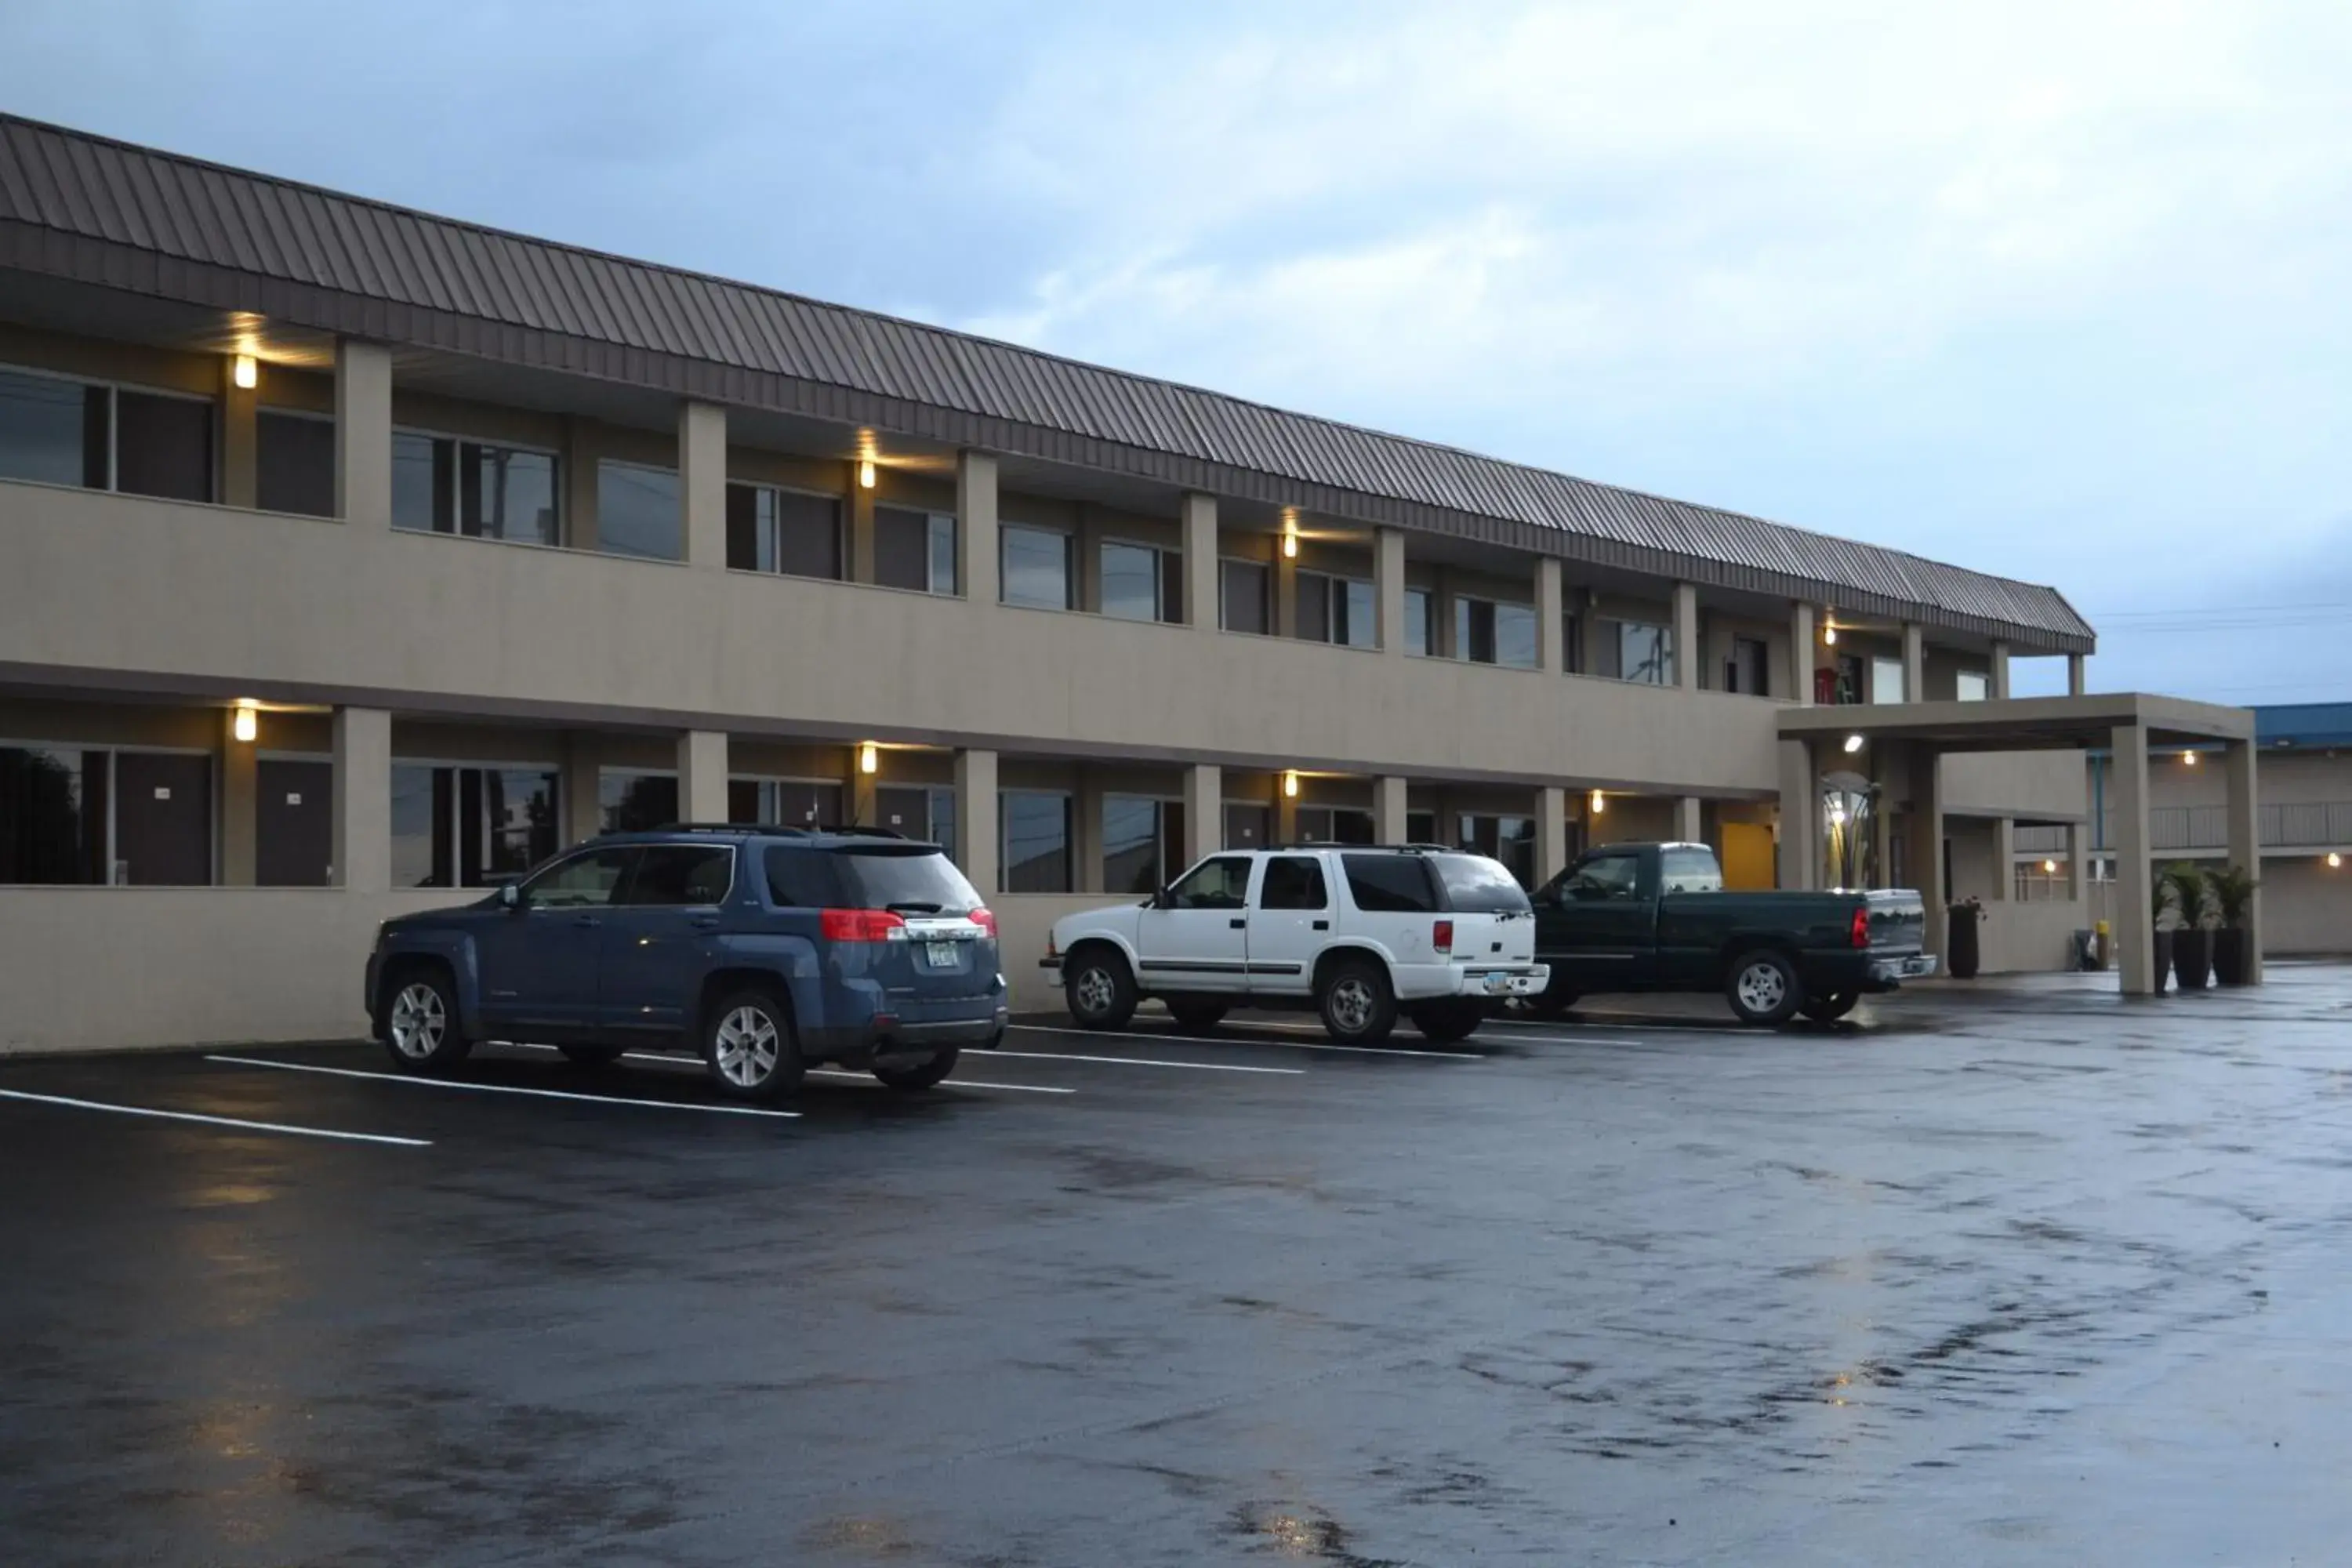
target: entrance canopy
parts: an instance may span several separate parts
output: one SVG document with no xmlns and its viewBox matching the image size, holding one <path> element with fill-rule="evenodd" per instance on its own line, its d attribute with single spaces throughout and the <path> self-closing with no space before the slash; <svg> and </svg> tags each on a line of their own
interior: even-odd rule
<svg viewBox="0 0 2352 1568">
<path fill-rule="evenodd" d="M 1876 740 L 1926 742 L 1940 752 L 2104 748 L 2113 743 L 2117 729 L 2142 729 L 2145 742 L 2157 746 L 2252 741 L 2256 731 L 2252 710 L 2139 692 L 1990 700 L 1790 708 L 1780 716 L 1780 733 L 1784 740 L 1838 741 L 1854 734 Z"/>
</svg>

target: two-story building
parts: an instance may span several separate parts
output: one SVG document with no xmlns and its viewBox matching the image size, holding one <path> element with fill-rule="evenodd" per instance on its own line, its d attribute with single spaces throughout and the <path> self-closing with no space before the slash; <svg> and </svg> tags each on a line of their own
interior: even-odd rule
<svg viewBox="0 0 2352 1568">
<path fill-rule="evenodd" d="M 383 917 L 453 900 L 601 829 L 679 819 L 872 823 L 940 839 L 997 903 L 1018 1003 L 1040 1005 L 1034 962 L 1051 918 L 1090 900 L 1146 892 L 1202 852 L 1275 840 L 1447 840 L 1487 847 L 1535 883 L 1589 839 L 1674 837 L 1718 844 L 1737 882 L 1912 882 L 2007 894 L 2016 823 L 2062 830 L 2070 881 L 1995 963 L 2054 968 L 2084 916 L 2079 752 L 1949 756 L 1931 794 L 1944 864 L 1900 825 L 1914 786 L 1895 759 L 1785 741 L 1782 718 L 1807 706 L 1999 701 L 2015 656 L 2070 658 L 2076 692 L 2094 633 L 2056 590 L 782 293 L 520 237 L 37 124 L 0 117 L 0 1049 L 351 1034 L 361 1025 L 360 960 Z"/>
</svg>

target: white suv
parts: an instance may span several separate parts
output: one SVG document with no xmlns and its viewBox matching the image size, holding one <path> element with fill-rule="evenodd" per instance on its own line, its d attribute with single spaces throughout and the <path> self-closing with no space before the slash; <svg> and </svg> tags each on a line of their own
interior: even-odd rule
<svg viewBox="0 0 2352 1568">
<path fill-rule="evenodd" d="M 1215 854 L 1150 900 L 1066 917 L 1055 924 L 1045 967 L 1060 970 L 1069 1012 L 1086 1028 L 1121 1029 L 1144 997 L 1162 998 L 1179 1023 L 1196 1029 L 1215 1024 L 1231 1006 L 1316 1008 L 1333 1038 L 1350 1044 L 1375 1044 L 1389 1036 L 1401 1012 L 1428 1038 L 1449 1042 L 1465 1038 L 1500 1000 L 1542 994 L 1549 968 L 1534 961 L 1534 921 L 1528 897 L 1502 865 L 1483 856 L 1430 847 L 1385 847 L 1320 845 Z"/>
</svg>

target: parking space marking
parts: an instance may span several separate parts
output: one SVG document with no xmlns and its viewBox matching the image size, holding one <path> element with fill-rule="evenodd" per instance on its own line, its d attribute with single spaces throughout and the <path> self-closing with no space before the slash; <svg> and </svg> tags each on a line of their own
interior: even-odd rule
<svg viewBox="0 0 2352 1568">
<path fill-rule="evenodd" d="M 1074 1089 L 1063 1087 L 1016 1085 L 962 1079 L 951 1077 L 939 1083 L 938 1088 L 960 1088 L 1070 1096 L 1079 1092 Z M 834 1069 L 806 1068 L 806 1076 L 862 1081 L 880 1086 L 879 1081 L 867 1073 Z"/>
<path fill-rule="evenodd" d="M 782 1119 L 798 1119 L 800 1112 L 755 1107 L 679 1102 L 410 1076 L 397 1073 L 364 1071 L 310 1064 L 208 1054 L 204 1059 L 215 1063 L 399 1083 L 417 1087 L 517 1095 L 682 1111 Z"/>
<path fill-rule="evenodd" d="M 1389 1047 L 1350 1046 L 1327 1042 L 1314 1042 L 1262 1035 L 1254 1036 L 1238 1034 L 1221 1037 L 1188 1037 L 1152 1031 L 1138 1032 L 1132 1038 L 1218 1046 L 1265 1045 L 1293 1048 L 1459 1061 L 1484 1060 L 1482 1052 L 1424 1050 Z M 1014 1024 L 1009 1027 L 1040 1033 L 1104 1039 L 1105 1032 L 1059 1026 Z"/>
<path fill-rule="evenodd" d="M 988 1052 L 991 1057 L 1052 1061 L 1069 1061 L 1192 1070 L 1202 1070 L 1268 1075 L 1300 1076 L 1307 1072 L 1304 1068 L 1183 1062 L 1148 1058 L 1118 1058 L 1063 1052 L 1034 1053 L 1003 1050 L 1000 1047 Z"/>
<path fill-rule="evenodd" d="M 1066 1095 L 1076 1094 L 1076 1089 L 1004 1084 L 950 1078 L 942 1081 L 941 1087 L 953 1086 L 982 1089 Z M 692 1068 L 698 1073 L 706 1070 L 704 1063 L 698 1058 L 652 1052 L 624 1052 L 622 1059 L 657 1065 Z M 807 1076 L 872 1080 L 870 1074 L 814 1068 L 806 1069 Z M 484 1042 L 507 1048 L 554 1051 L 562 1047 L 526 1042 Z"/>
<path fill-rule="evenodd" d="M 298 1126 L 147 1107 L 131 1106 L 12 1089 L 0 1089 L 0 1097 L 19 1100 L 150 1118 L 173 1120 L 252 1131 L 404 1147 L 431 1147 L 431 1140 Z"/>
</svg>

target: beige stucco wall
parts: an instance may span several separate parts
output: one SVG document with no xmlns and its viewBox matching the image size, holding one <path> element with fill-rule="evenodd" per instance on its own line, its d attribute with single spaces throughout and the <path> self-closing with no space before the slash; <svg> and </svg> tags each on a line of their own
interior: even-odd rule
<svg viewBox="0 0 2352 1568">
<path fill-rule="evenodd" d="M 2084 753 L 2068 750 L 2012 752 L 1966 752 L 1946 756 L 1942 776 L 1947 813 L 2063 822 L 2086 820 L 2088 808 L 2088 772 Z"/>
</svg>

